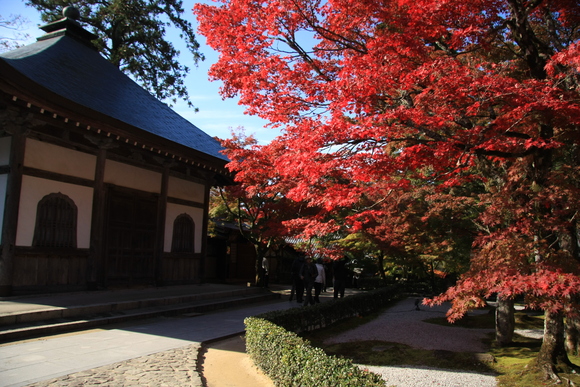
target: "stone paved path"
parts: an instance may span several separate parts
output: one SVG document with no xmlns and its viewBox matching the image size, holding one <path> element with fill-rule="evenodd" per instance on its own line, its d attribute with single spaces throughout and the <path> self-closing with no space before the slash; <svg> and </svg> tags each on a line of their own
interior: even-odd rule
<svg viewBox="0 0 580 387">
<path fill-rule="evenodd" d="M 187 346 L 132 359 L 84 371 L 74 373 L 64 376 L 28 385 L 32 387 L 91 387 L 95 386 L 154 387 L 166 386 L 193 387 L 204 387 L 197 369 L 199 347 L 198 343 Z"/>
</svg>

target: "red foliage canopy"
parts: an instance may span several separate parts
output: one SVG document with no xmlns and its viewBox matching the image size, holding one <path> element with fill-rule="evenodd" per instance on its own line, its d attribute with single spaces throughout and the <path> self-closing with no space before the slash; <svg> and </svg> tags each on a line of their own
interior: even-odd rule
<svg viewBox="0 0 580 387">
<path fill-rule="evenodd" d="M 418 185 L 434 185 L 442 192 L 479 181 L 486 189 L 477 199 L 483 211 L 479 223 L 481 232 L 474 249 L 472 271 L 441 300 L 461 296 L 454 307 L 459 313 L 472 304 L 468 301 L 497 291 L 508 297 L 534 289 L 534 300 L 546 307 L 562 307 L 570 299 L 563 295 L 578 291 L 579 257 L 578 236 L 580 136 L 580 59 L 580 6 L 576 0 L 437 0 L 362 0 L 358 1 L 334 0 L 223 0 L 215 6 L 195 5 L 200 32 L 207 37 L 207 43 L 220 53 L 219 61 L 211 68 L 211 76 L 224 82 L 222 92 L 225 97 L 238 96 L 250 114 L 259 115 L 284 130 L 279 142 L 286 148 L 274 161 L 280 177 L 289 183 L 287 196 L 321 208 L 328 212 L 361 204 L 361 199 L 374 201 L 365 219 L 363 207 L 357 215 L 357 220 L 377 218 L 385 191 L 409 191 Z M 569 289 L 556 295 L 551 289 Z"/>
</svg>

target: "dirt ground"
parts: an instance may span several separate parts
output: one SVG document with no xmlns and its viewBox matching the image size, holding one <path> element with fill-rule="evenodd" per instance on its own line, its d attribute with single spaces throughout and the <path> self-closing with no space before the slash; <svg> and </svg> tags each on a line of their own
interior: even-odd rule
<svg viewBox="0 0 580 387">
<path fill-rule="evenodd" d="M 256 367 L 245 351 L 245 342 L 242 336 L 236 336 L 231 338 L 219 341 L 208 345 L 202 365 L 203 369 L 202 373 L 207 383 L 207 387 L 274 387 L 273 382 Z"/>
</svg>

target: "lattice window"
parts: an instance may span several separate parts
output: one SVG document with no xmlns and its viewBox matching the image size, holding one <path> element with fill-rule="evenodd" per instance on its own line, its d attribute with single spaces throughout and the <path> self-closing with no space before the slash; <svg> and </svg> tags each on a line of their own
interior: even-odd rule
<svg viewBox="0 0 580 387">
<path fill-rule="evenodd" d="M 183 253 L 194 253 L 194 244 L 195 224 L 193 220 L 189 215 L 184 213 L 180 215 L 175 219 L 173 227 L 172 252 Z"/>
<path fill-rule="evenodd" d="M 52 193 L 42 198 L 38 204 L 35 228 L 33 242 L 33 246 L 42 247 L 57 247 L 76 248 L 77 242 L 77 237 L 76 233 L 77 225 L 77 207 L 73 201 L 67 196 L 60 193 Z"/>
</svg>

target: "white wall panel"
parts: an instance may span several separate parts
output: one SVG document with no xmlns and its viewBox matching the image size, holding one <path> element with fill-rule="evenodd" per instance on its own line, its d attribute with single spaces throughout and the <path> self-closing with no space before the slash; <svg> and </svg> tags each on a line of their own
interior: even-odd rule
<svg viewBox="0 0 580 387">
<path fill-rule="evenodd" d="M 94 180 L 96 161 L 96 156 L 51 144 L 27 138 L 24 162 L 25 166 L 53 172 L 71 176 Z"/>
<path fill-rule="evenodd" d="M 169 180 L 168 191 L 168 196 L 170 197 L 197 202 L 200 203 L 204 203 L 205 192 L 205 188 L 203 184 L 196 183 L 176 178 L 177 177 L 170 176 Z"/>
<path fill-rule="evenodd" d="M 147 192 L 158 193 L 160 192 L 162 174 L 111 160 L 107 160 L 105 170 L 105 182 L 122 187 L 130 188 Z"/>
</svg>

